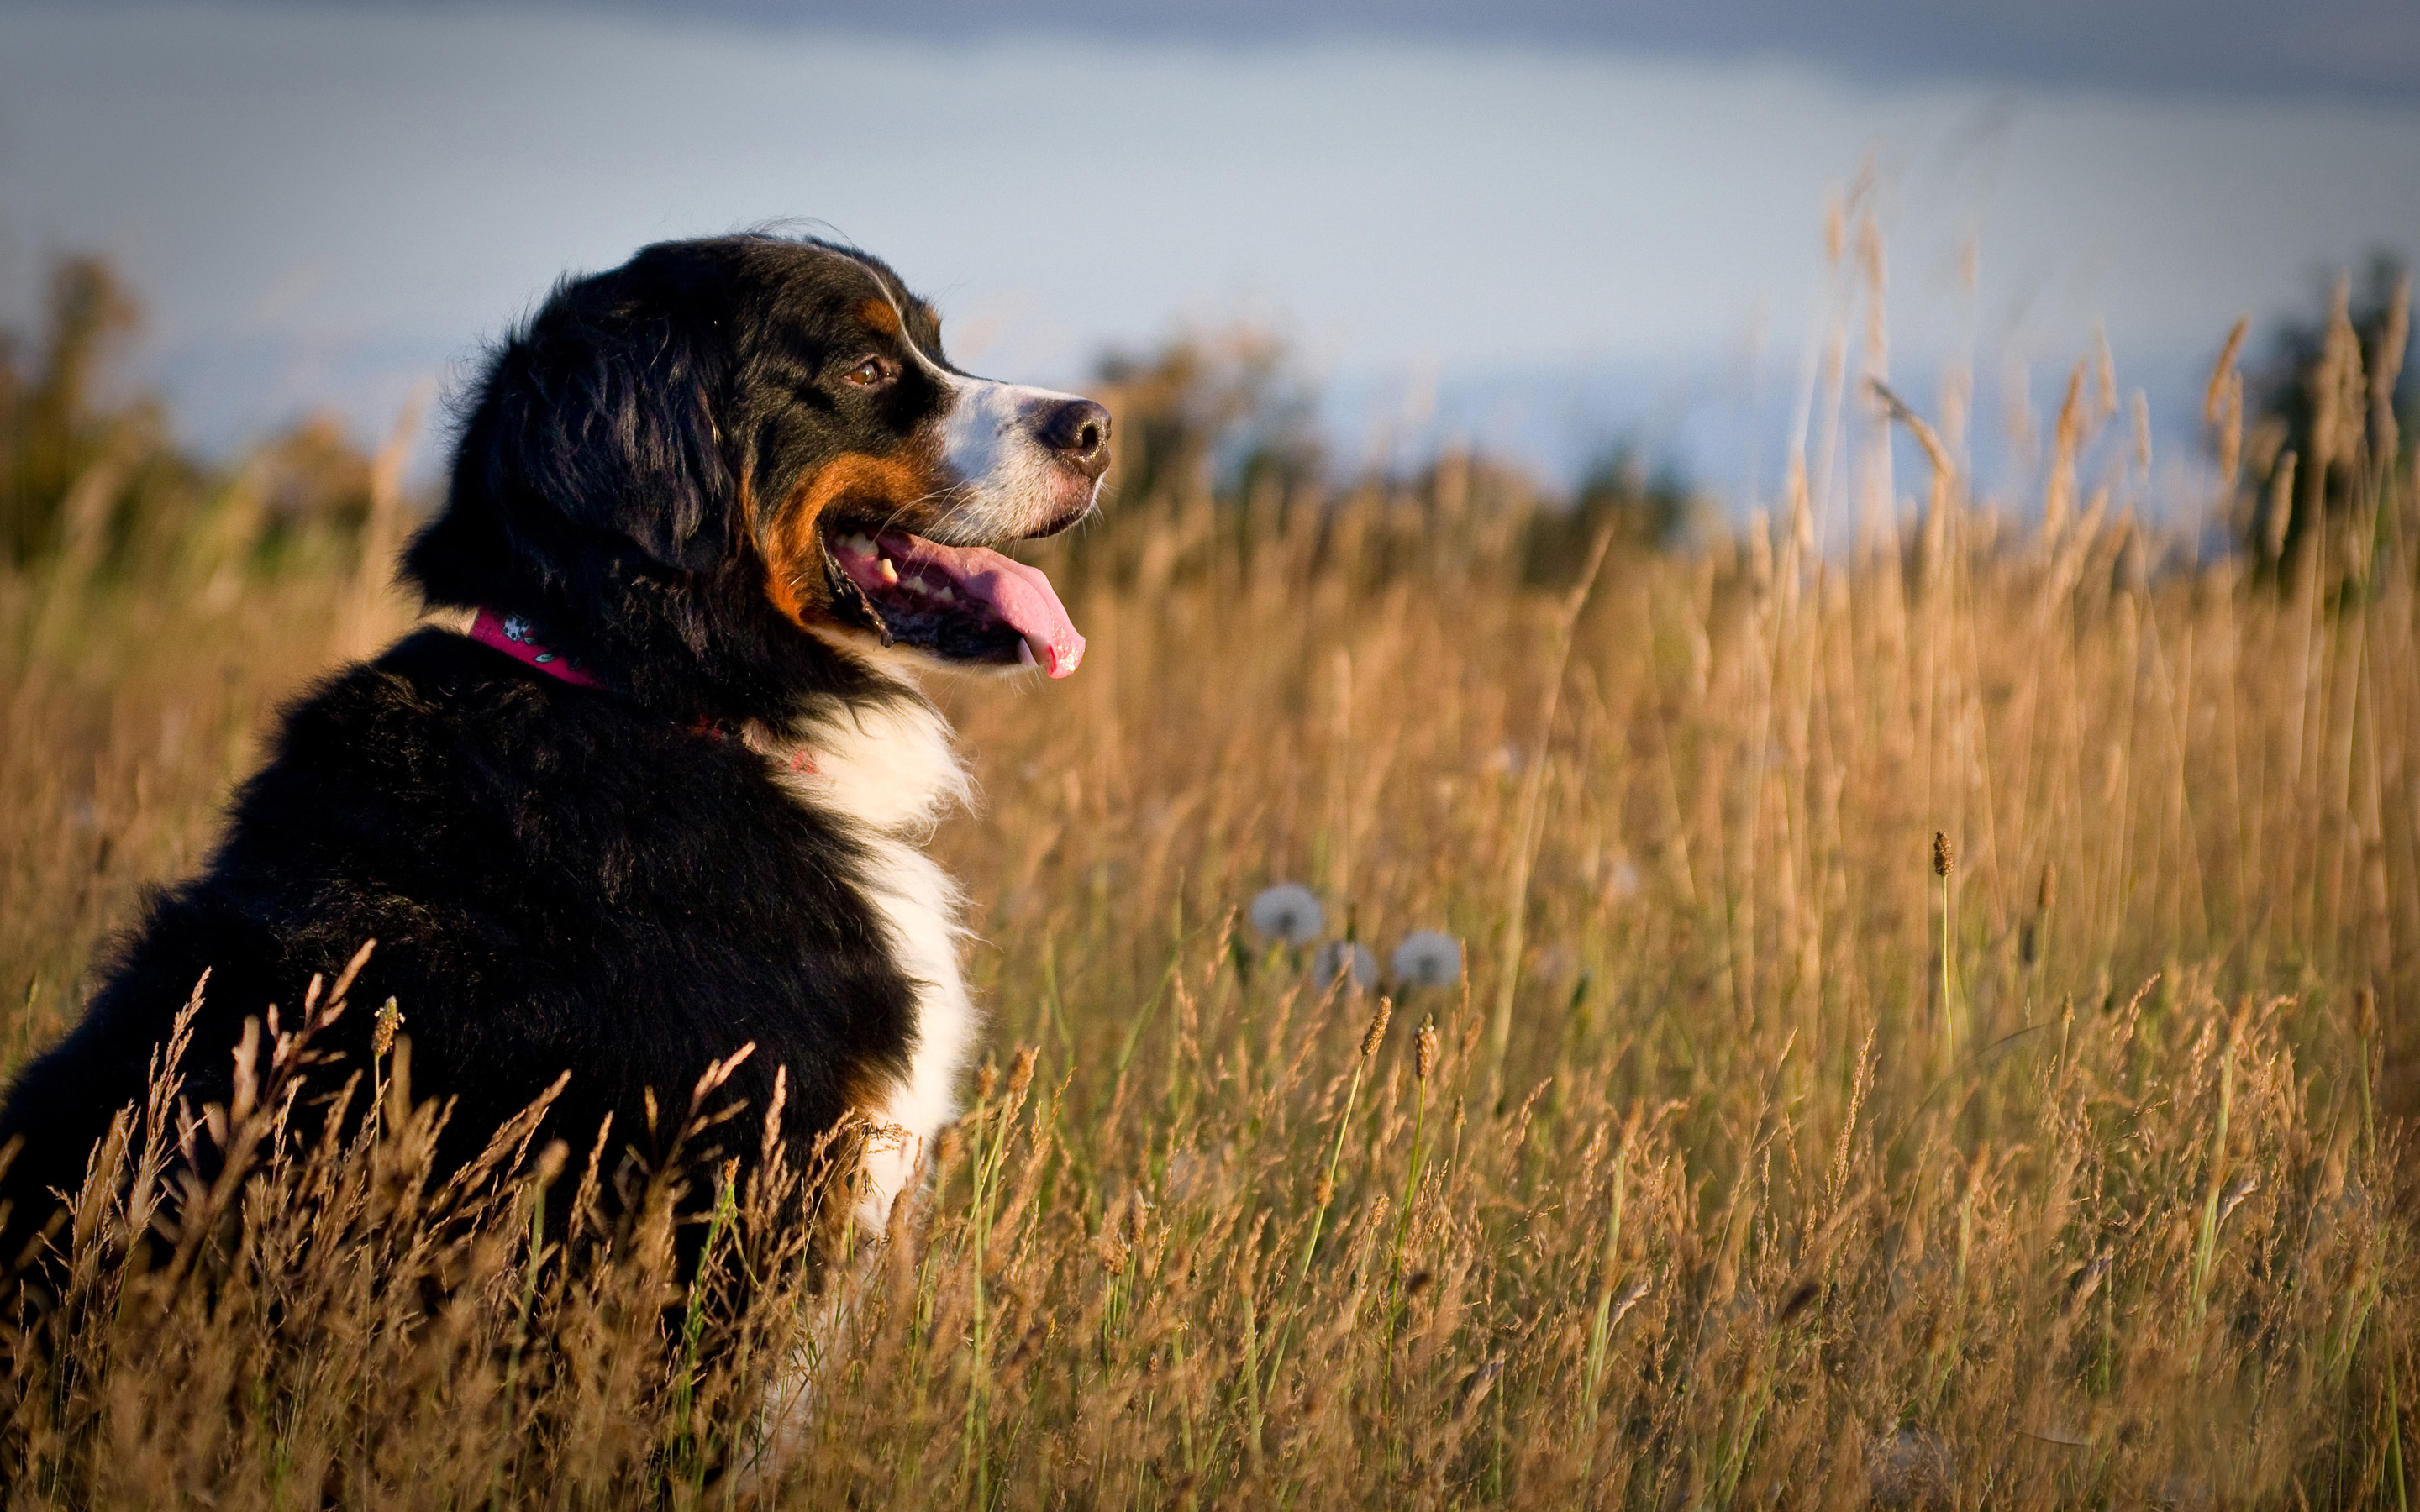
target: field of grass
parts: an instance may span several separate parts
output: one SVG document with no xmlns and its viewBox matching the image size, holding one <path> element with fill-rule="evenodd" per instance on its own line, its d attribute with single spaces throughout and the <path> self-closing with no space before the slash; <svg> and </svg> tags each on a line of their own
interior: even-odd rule
<svg viewBox="0 0 2420 1512">
<path fill-rule="evenodd" d="M 658 1190 L 628 1223 L 576 1222 L 570 1255 L 527 1242 L 539 1201 L 594 1215 L 585 1150 L 505 1149 L 482 1182 L 440 1192 L 418 1178 L 429 1115 L 393 1091 L 360 1144 L 281 1146 L 271 1050 L 260 1102 L 184 1135 L 258 1144 L 255 1174 L 192 1200 L 225 1219 L 161 1273 L 123 1263 L 150 1202 L 93 1182 L 67 1236 L 78 1267 L 66 1306 L 12 1346 L 0 1458 L 12 1505 L 267 1506 L 2408 1506 L 2420 1333 L 2411 1134 L 2420 1021 L 2420 495 L 2385 461 L 2280 561 L 2195 557 L 2127 515 L 2145 475 L 2091 380 L 2074 387 L 2047 450 L 2047 520 L 2021 526 L 1976 502 L 1955 470 L 1893 489 L 1875 408 L 1835 364 L 1811 471 L 1747 528 L 1683 554 L 1564 541 L 1514 477 L 1454 457 L 1405 484 L 1218 497 L 1179 476 L 1045 555 L 1093 649 L 1071 682 L 946 688 L 984 794 L 935 843 L 972 893 L 991 1047 L 929 1192 L 829 1286 L 798 1274 L 746 1189 L 718 1206 L 711 1264 L 762 1283 L 743 1316 L 683 1301 Z M 129 572 L 66 556 L 0 579 L 0 1043 L 11 1067 L 70 1021 L 97 950 L 147 884 L 193 870 L 278 700 L 409 621 L 379 589 L 391 513 L 374 505 L 361 551 L 244 557 L 209 507 Z M 1297 882 L 1380 964 L 1415 929 L 1464 942 L 1459 980 L 1319 983 L 1312 949 L 1255 932 L 1251 899 Z M 108 1158 L 151 1172 L 180 1135 L 159 1107 Z M 1849 552 L 1813 549 L 1825 523 L 1895 493 Z M 767 1393 L 823 1344 L 801 1394 Z"/>
</svg>

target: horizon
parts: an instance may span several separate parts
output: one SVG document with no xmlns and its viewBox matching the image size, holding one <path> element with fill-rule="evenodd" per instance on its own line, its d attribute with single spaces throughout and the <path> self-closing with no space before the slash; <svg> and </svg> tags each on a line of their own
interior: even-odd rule
<svg viewBox="0 0 2420 1512">
<path fill-rule="evenodd" d="M 614 8 L 128 6 L 0 8 L 0 312 L 23 331 L 50 254 L 87 249 L 112 255 L 154 316 L 132 376 L 162 390 L 192 443 L 223 453 L 321 408 L 376 438 L 417 387 L 451 378 L 565 271 L 610 265 L 645 240 L 773 223 L 820 224 L 886 257 L 945 311 L 961 361 L 1024 380 L 1080 384 L 1106 350 L 1147 348 L 1174 331 L 1252 319 L 1287 338 L 1322 391 L 1322 431 L 1341 462 L 1474 445 L 1567 484 L 1590 459 L 1626 440 L 1737 502 L 1775 477 L 1788 401 L 1838 310 L 1823 267 L 1824 207 L 1869 159 L 1888 246 L 1891 361 L 1921 409 L 1939 373 L 1972 353 L 1982 404 L 2013 367 L 2033 370 L 2032 409 L 2104 329 L 2126 389 L 2144 386 L 2164 454 L 2195 450 L 2198 377 L 2237 316 L 2308 316 L 2325 272 L 2420 245 L 2420 105 L 2406 94 L 2037 77 L 2016 85 L 1800 58 L 1381 35 L 1213 42 L 1165 29 L 1078 44 L 1028 29 L 934 38 L 734 19 L 731 4 Z M 2022 472 L 1978 420 L 1978 461 Z M 414 469 L 425 478 L 437 440 L 426 427 Z M 1076 191 L 1032 192 L 1063 168 Z"/>
</svg>

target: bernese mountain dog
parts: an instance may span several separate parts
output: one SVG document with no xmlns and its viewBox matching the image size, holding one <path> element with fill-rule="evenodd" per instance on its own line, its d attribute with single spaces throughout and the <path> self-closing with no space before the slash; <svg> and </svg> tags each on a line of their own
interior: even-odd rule
<svg viewBox="0 0 2420 1512">
<path fill-rule="evenodd" d="M 265 766 L 238 791 L 224 838 L 200 876 L 153 895 L 76 1027 L 20 1075 L 0 1114 L 3 1263 L 36 1260 L 116 1113 L 137 1103 L 178 1012 L 209 973 L 182 1063 L 187 1104 L 227 1103 L 247 1021 L 285 1004 L 289 1026 L 314 975 L 333 980 L 371 939 L 349 1000 L 396 1003 L 410 1041 L 412 1095 L 451 1103 L 437 1162 L 457 1169 L 568 1072 L 546 1116 L 549 1134 L 583 1152 L 606 1127 L 643 1160 L 653 1103 L 680 1107 L 703 1074 L 751 1046 L 721 1091 L 745 1106 L 693 1160 L 758 1162 L 773 1107 L 796 1166 L 844 1123 L 865 1126 L 858 1214 L 877 1227 L 946 1122 L 979 1023 L 960 971 L 961 896 L 921 844 L 969 782 L 919 675 L 932 669 L 1073 673 L 1085 646 L 1047 577 L 996 548 L 1067 530 L 1094 509 L 1109 456 L 1109 413 L 1090 399 L 971 378 L 945 357 L 937 316 L 880 260 L 821 239 L 747 235 L 651 245 L 613 270 L 565 282 L 491 357 L 465 401 L 444 502 L 407 546 L 401 572 L 432 607 L 470 612 L 470 632 L 429 625 L 320 684 L 286 710 Z M 314 1041 L 330 1088 L 371 1061 L 376 1014 L 350 1009 Z"/>
</svg>

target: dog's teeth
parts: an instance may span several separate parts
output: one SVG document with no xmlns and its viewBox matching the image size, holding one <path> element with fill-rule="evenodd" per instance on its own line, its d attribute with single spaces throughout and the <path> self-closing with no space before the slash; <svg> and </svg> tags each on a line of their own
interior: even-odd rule
<svg viewBox="0 0 2420 1512">
<path fill-rule="evenodd" d="M 951 586 L 945 584 L 933 591 L 933 595 L 938 601 L 945 604 L 954 602 L 956 597 L 954 591 Z"/>
<path fill-rule="evenodd" d="M 848 536 L 844 543 L 845 547 L 855 554 L 865 556 L 872 556 L 876 554 L 875 543 L 864 532 L 856 532 Z"/>
<path fill-rule="evenodd" d="M 878 573 L 887 583 L 897 585 L 901 579 L 893 563 L 888 557 L 880 559 L 878 565 Z"/>
</svg>

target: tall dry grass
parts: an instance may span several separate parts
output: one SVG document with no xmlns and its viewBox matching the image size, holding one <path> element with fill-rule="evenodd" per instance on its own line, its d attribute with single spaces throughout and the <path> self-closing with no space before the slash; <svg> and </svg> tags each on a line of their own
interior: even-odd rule
<svg viewBox="0 0 2420 1512">
<path fill-rule="evenodd" d="M 799 1274 L 763 1194 L 707 1171 L 633 1176 L 632 1217 L 602 1218 L 592 1152 L 505 1138 L 480 1177 L 442 1191 L 425 1176 L 427 1124 L 382 1060 L 357 1093 L 383 1110 L 351 1145 L 281 1103 L 278 1047 L 258 1050 L 256 1106 L 189 1131 L 168 1103 L 137 1112 L 102 1165 L 156 1170 L 179 1137 L 256 1142 L 257 1173 L 201 1194 L 166 1267 L 136 1265 L 147 1185 L 95 1181 L 64 1240 L 77 1266 L 65 1305 L 15 1342 L 1 1453 L 22 1505 L 861 1505 L 2406 1506 L 2417 1305 L 2407 1072 L 2420 992 L 2420 689 L 2413 482 L 2375 430 L 2359 501 L 2278 566 L 2193 557 L 2126 513 L 2144 473 L 2086 373 L 2054 426 L 2042 530 L 1976 506 L 1948 425 L 1875 401 L 1873 347 L 1846 341 L 1819 362 L 1809 455 L 1767 520 L 1688 558 L 1620 548 L 1538 583 L 1519 481 L 1454 457 L 1414 484 L 1219 500 L 1183 478 L 1050 558 L 1094 650 L 1071 684 L 950 689 L 985 799 L 937 841 L 979 901 L 973 974 L 994 1011 L 992 1045 L 931 1186 L 828 1286 Z M 12 1060 L 59 1031 L 142 884 L 193 869 L 276 700 L 404 620 L 355 570 L 258 575 L 218 595 L 188 575 L 5 578 L 0 931 Z M 1338 934 L 1387 949 L 1417 927 L 1466 941 L 1465 980 L 1376 995 L 1308 979 L 1306 948 L 1259 939 L 1237 911 L 1275 881 L 1311 886 Z M 718 1191 L 706 1273 L 671 1273 L 670 1181 Z M 1925 506 L 1900 509 L 1883 435 L 1917 429 Z M 570 1252 L 530 1247 L 539 1203 L 573 1205 Z M 1819 553 L 1826 518 L 1863 518 L 1855 550 Z M 710 1296 L 744 1268 L 760 1288 L 737 1316 Z"/>
</svg>

